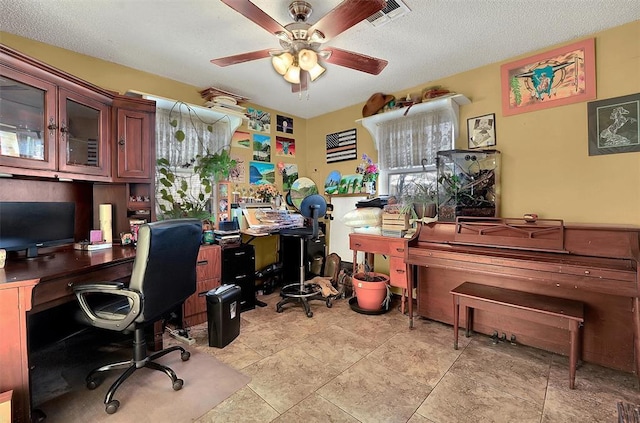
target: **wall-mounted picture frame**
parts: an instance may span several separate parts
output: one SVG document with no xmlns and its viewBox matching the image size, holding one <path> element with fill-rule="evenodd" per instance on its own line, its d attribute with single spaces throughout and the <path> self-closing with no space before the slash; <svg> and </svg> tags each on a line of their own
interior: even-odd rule
<svg viewBox="0 0 640 423">
<path fill-rule="evenodd" d="M 640 93 L 591 102 L 587 104 L 589 156 L 633 152 L 640 152 Z"/>
<path fill-rule="evenodd" d="M 507 116 L 596 99 L 595 50 L 595 40 L 591 38 L 539 54 L 501 65 L 502 109 L 503 115 Z"/>
<path fill-rule="evenodd" d="M 494 113 L 467 119 L 468 133 L 468 145 L 469 149 L 490 147 L 496 145 L 496 132 L 495 115 Z"/>
</svg>

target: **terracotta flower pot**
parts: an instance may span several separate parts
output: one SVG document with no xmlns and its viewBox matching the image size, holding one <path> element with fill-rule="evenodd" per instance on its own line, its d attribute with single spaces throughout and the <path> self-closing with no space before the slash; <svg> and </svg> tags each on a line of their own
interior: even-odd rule
<svg viewBox="0 0 640 423">
<path fill-rule="evenodd" d="M 353 275 L 353 284 L 359 308 L 366 310 L 380 310 L 387 295 L 387 286 L 389 282 L 389 277 L 384 274 L 373 272 L 369 272 L 367 273 L 357 273 Z"/>
</svg>

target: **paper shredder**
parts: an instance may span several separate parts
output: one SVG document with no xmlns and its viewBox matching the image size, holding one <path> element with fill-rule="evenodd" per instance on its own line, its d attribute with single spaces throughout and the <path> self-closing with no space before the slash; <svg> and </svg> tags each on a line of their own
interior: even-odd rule
<svg viewBox="0 0 640 423">
<path fill-rule="evenodd" d="M 239 335 L 240 329 L 240 309 L 241 287 L 234 285 L 223 285 L 207 292 L 206 297 L 208 328 L 208 338 L 210 347 L 215 347 L 222 348 L 229 344 Z"/>
</svg>

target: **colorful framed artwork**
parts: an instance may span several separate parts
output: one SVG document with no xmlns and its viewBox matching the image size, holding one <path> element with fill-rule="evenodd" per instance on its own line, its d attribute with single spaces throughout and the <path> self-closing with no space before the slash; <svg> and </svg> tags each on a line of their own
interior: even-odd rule
<svg viewBox="0 0 640 423">
<path fill-rule="evenodd" d="M 270 136 L 266 135 L 257 134 L 253 134 L 253 160 L 258 161 L 267 162 L 271 162 L 271 146 L 270 144 L 271 140 Z"/>
<path fill-rule="evenodd" d="M 245 163 L 244 158 L 239 155 L 231 154 L 231 158 L 236 161 L 236 166 L 230 170 L 229 175 L 229 179 L 234 182 L 239 183 L 245 183 L 246 181 Z"/>
<path fill-rule="evenodd" d="M 276 156 L 295 157 L 295 140 L 291 138 L 282 137 L 280 136 L 276 136 Z"/>
<path fill-rule="evenodd" d="M 249 163 L 249 183 L 253 185 L 268 184 L 275 184 L 275 165 L 272 163 L 257 162 L 253 161 Z"/>
<path fill-rule="evenodd" d="M 290 190 L 293 183 L 298 179 L 299 173 L 297 164 L 288 163 L 284 165 L 282 172 L 283 182 L 283 190 L 286 191 Z"/>
<path fill-rule="evenodd" d="M 293 134 L 293 118 L 280 115 L 277 115 L 276 122 L 277 125 L 276 128 L 277 131 L 286 133 Z"/>
<path fill-rule="evenodd" d="M 593 38 L 592 38 L 546 52 L 505 64 L 501 66 L 502 107 L 503 115 L 507 116 L 596 99 L 595 51 Z"/>
<path fill-rule="evenodd" d="M 468 145 L 469 149 L 496 146 L 495 118 L 495 114 L 489 114 L 472 118 L 467 120 L 468 132 L 468 138 L 469 140 Z"/>
<path fill-rule="evenodd" d="M 342 175 L 338 189 L 337 194 L 349 194 L 364 193 L 362 180 L 363 176 L 362 174 L 351 174 L 349 175 Z"/>
<path fill-rule="evenodd" d="M 270 113 L 260 110 L 252 108 L 248 108 L 247 110 L 249 117 L 248 129 L 255 131 L 260 132 L 270 133 L 270 129 L 271 117 Z"/>
<path fill-rule="evenodd" d="M 640 93 L 629 95 L 591 102 L 587 104 L 588 120 L 588 132 L 589 156 L 631 152 L 640 152 Z"/>
<path fill-rule="evenodd" d="M 251 136 L 248 132 L 240 131 L 236 131 L 232 136 L 232 146 L 235 147 L 242 148 L 246 149 L 251 148 Z"/>
<path fill-rule="evenodd" d="M 341 173 L 336 170 L 332 170 L 329 174 L 325 181 L 324 190 L 325 195 L 333 195 L 338 193 L 338 191 L 341 179 Z"/>
</svg>

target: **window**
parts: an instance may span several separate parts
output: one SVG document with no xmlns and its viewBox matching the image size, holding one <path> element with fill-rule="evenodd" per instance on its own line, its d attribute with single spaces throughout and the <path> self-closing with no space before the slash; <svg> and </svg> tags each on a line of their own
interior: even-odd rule
<svg viewBox="0 0 640 423">
<path fill-rule="evenodd" d="M 378 124 L 376 138 L 380 171 L 380 188 L 382 194 L 397 195 L 405 193 L 407 189 L 411 189 L 411 181 L 436 183 L 436 160 L 437 152 L 441 150 L 449 150 L 454 148 L 455 115 L 449 107 L 443 107 L 425 112 L 385 121 Z"/>
<path fill-rule="evenodd" d="M 160 108 L 156 108 L 156 159 L 166 159 L 168 163 L 167 169 L 171 170 L 173 180 L 171 186 L 160 183 L 161 176 L 156 171 L 156 204 L 158 217 L 165 214 L 159 207 L 176 208 L 162 198 L 162 190 L 166 190 L 180 202 L 186 204 L 191 204 L 197 210 L 210 210 L 209 202 L 209 195 L 204 195 L 205 189 L 201 184 L 200 179 L 193 171 L 196 156 L 211 153 L 217 152 L 228 144 L 231 137 L 231 124 L 227 116 L 216 114 L 212 117 L 210 112 L 177 101 L 171 110 Z M 180 141 L 175 137 L 178 130 L 184 131 L 184 140 Z M 157 166 L 155 170 L 160 171 L 163 166 Z M 178 189 L 182 192 L 184 196 L 179 196 Z"/>
</svg>

